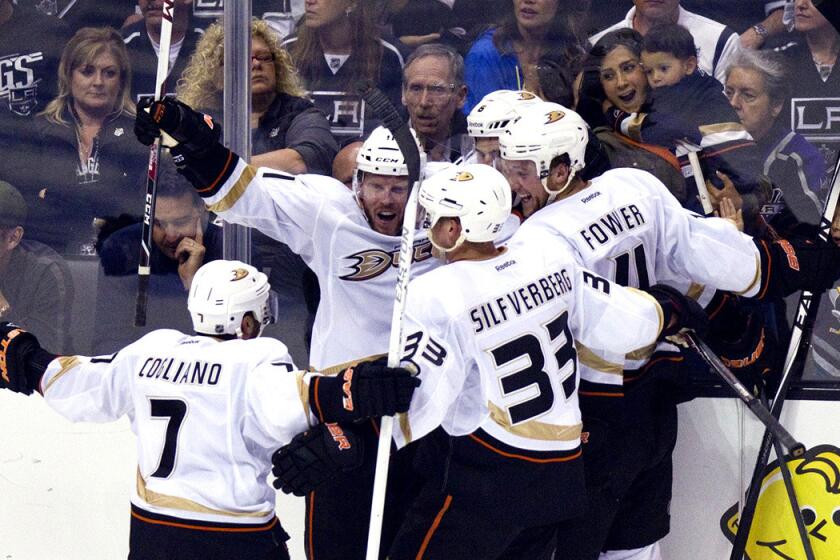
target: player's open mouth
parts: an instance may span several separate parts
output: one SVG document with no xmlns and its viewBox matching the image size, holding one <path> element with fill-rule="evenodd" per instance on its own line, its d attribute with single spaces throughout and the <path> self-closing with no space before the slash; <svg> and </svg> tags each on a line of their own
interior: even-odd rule
<svg viewBox="0 0 840 560">
<path fill-rule="evenodd" d="M 635 98 L 636 94 L 636 90 L 634 89 L 628 93 L 617 96 L 625 103 L 629 103 Z"/>
<path fill-rule="evenodd" d="M 376 215 L 377 219 L 381 221 L 388 222 L 393 221 L 396 217 L 396 213 L 392 212 L 377 212 Z"/>
</svg>

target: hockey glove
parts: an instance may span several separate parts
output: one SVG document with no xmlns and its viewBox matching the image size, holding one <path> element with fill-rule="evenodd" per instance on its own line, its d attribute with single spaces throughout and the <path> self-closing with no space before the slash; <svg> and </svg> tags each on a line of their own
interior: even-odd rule
<svg viewBox="0 0 840 560">
<path fill-rule="evenodd" d="M 657 284 L 645 290 L 656 299 L 663 311 L 663 329 L 660 335 L 660 340 L 678 333 L 684 329 L 692 329 L 702 337 L 708 327 L 708 318 L 705 312 L 697 302 L 671 287 L 663 284 Z"/>
<path fill-rule="evenodd" d="M 200 158 L 206 155 L 219 141 L 221 134 L 221 126 L 208 115 L 197 112 L 185 104 L 175 99 L 167 97 L 159 101 L 143 100 L 138 104 L 135 125 L 135 133 L 139 141 L 146 145 L 151 145 L 162 130 L 170 135 L 178 144 L 174 149 L 189 156 Z"/>
<path fill-rule="evenodd" d="M 389 368 L 386 364 L 386 360 L 383 358 L 373 362 L 363 362 L 347 369 L 336 377 L 315 377 L 310 384 L 309 392 L 310 402 L 314 413 L 323 421 L 337 422 L 350 421 L 371 417 L 390 416 L 408 409 L 415 388 L 420 385 L 420 380 L 414 376 L 405 368 Z"/>
<path fill-rule="evenodd" d="M 363 442 L 351 432 L 343 429 L 338 424 L 330 423 L 318 425 L 294 437 L 290 443 L 277 450 L 272 456 L 272 472 L 276 478 L 272 484 L 277 489 L 296 496 L 303 496 L 341 472 L 346 472 L 359 467 L 363 461 Z"/>
<path fill-rule="evenodd" d="M 56 356 L 42 349 L 36 337 L 13 323 L 3 322 L 0 326 L 0 388 L 5 388 L 12 391 L 28 395 L 38 388 L 41 378 L 47 366 Z"/>
<path fill-rule="evenodd" d="M 833 243 L 807 240 L 789 240 L 781 239 L 773 242 L 755 240 L 761 256 L 761 277 L 762 285 L 757 297 L 761 299 L 773 299 L 783 297 L 802 290 L 819 293 L 831 288 L 840 276 L 840 248 Z"/>
</svg>

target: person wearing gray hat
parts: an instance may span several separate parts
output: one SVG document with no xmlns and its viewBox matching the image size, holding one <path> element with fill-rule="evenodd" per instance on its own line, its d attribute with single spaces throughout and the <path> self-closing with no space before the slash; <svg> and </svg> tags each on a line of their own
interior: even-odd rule
<svg viewBox="0 0 840 560">
<path fill-rule="evenodd" d="M 8 182 L 0 180 L 0 320 L 10 320 L 44 335 L 55 348 L 70 349 L 70 319 L 74 292 L 72 279 L 68 266 L 56 252 L 40 243 L 23 239 L 27 212 L 27 206 L 20 192 Z"/>
</svg>

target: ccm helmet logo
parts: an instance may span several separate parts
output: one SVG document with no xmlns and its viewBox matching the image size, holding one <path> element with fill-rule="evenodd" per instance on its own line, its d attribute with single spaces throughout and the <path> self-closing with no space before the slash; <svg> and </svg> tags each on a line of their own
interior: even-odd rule
<svg viewBox="0 0 840 560">
<path fill-rule="evenodd" d="M 461 171 L 455 176 L 454 180 L 460 182 L 470 181 L 474 179 L 474 175 L 469 172 L 465 171 Z"/>
<path fill-rule="evenodd" d="M 543 124 L 550 124 L 558 121 L 565 117 L 565 113 L 561 111 L 551 111 L 546 115 L 547 121 Z"/>
<path fill-rule="evenodd" d="M 388 163 L 399 163 L 400 160 L 395 158 L 379 157 L 377 157 L 373 160 L 377 162 Z"/>
<path fill-rule="evenodd" d="M 233 282 L 238 281 L 248 276 L 249 272 L 245 269 L 237 268 L 232 271 L 233 277 L 231 281 Z"/>
</svg>

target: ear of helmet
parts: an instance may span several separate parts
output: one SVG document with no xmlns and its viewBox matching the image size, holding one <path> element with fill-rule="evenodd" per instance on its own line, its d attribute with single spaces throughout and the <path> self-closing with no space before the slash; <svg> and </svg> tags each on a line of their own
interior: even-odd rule
<svg viewBox="0 0 840 560">
<path fill-rule="evenodd" d="M 272 320 L 268 302 L 270 287 L 266 275 L 248 264 L 239 261 L 217 260 L 205 264 L 195 273 L 188 299 L 188 308 L 191 315 L 194 329 L 197 333 L 219 336 L 235 336 L 242 339 L 242 319 L 250 312 L 259 325 L 260 331 Z"/>
<path fill-rule="evenodd" d="M 589 137 L 588 128 L 584 120 L 574 111 L 556 103 L 542 102 L 525 108 L 521 118 L 509 126 L 499 140 L 500 153 L 503 160 L 531 161 L 535 163 L 543 187 L 549 196 L 548 203 L 552 202 L 557 196 L 567 189 L 576 174 L 585 167 L 584 157 Z M 560 189 L 550 189 L 548 183 L 552 161 L 565 154 L 569 157 L 569 174 L 565 183 Z"/>
<path fill-rule="evenodd" d="M 494 242 L 511 212 L 511 191 L 508 182 L 500 172 L 489 166 L 481 164 L 467 164 L 448 169 L 423 181 L 418 194 L 418 201 L 425 211 L 427 224 L 430 229 L 442 218 L 447 217 L 458 218 L 461 226 L 460 236 L 452 247 L 443 247 L 437 244 L 431 231 L 428 236 L 432 244 L 440 251 L 447 252 L 455 250 L 465 241 L 478 243 L 485 242 Z"/>
</svg>

